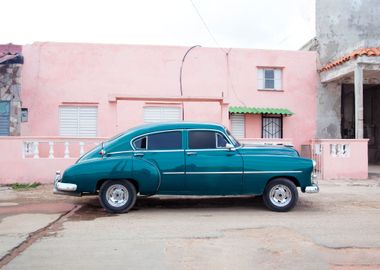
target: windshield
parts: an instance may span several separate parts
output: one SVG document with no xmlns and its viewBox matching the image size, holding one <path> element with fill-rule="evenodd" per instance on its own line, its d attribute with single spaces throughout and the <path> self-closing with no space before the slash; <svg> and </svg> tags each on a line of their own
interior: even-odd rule
<svg viewBox="0 0 380 270">
<path fill-rule="evenodd" d="M 234 147 L 240 147 L 241 145 L 235 137 L 234 139 L 234 137 L 228 129 L 226 129 L 226 132 L 228 136 L 232 143 L 233 143 Z"/>
</svg>

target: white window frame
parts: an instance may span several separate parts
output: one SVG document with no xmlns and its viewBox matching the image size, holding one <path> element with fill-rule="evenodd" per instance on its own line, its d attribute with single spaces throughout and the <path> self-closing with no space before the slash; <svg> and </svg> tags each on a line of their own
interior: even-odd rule
<svg viewBox="0 0 380 270">
<path fill-rule="evenodd" d="M 258 67 L 257 70 L 257 84 L 258 82 L 257 88 L 260 90 L 274 90 L 276 91 L 283 90 L 283 84 L 282 80 L 283 74 L 283 68 L 271 67 Z M 273 71 L 274 75 L 273 79 L 271 78 L 265 78 L 265 72 L 268 71 Z M 268 80 L 273 80 L 273 88 L 269 87 L 270 88 L 266 87 L 265 82 Z"/>
<path fill-rule="evenodd" d="M 60 136 L 69 137 L 97 137 L 98 131 L 98 106 L 74 105 L 64 105 L 59 107 L 59 132 Z M 95 109 L 94 113 L 95 119 L 88 119 L 88 115 L 86 115 L 86 110 L 88 111 L 90 109 Z M 70 121 L 72 126 L 68 128 L 63 126 L 64 121 Z M 64 115 L 64 110 L 67 109 L 72 110 L 72 115 Z M 69 129 L 73 129 L 70 131 Z"/>
</svg>

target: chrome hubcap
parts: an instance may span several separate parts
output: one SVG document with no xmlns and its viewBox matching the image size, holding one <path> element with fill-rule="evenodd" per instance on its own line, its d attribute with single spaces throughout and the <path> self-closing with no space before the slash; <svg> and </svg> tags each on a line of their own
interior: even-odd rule
<svg viewBox="0 0 380 270">
<path fill-rule="evenodd" d="M 127 189 L 123 185 L 117 184 L 116 184 L 109 187 L 106 193 L 106 197 L 107 201 L 111 206 L 116 207 L 120 207 L 124 206 L 127 202 L 129 197 L 129 193 Z"/>
<path fill-rule="evenodd" d="M 289 204 L 292 198 L 292 194 L 290 190 L 287 186 L 280 184 L 279 184 L 272 187 L 269 193 L 271 202 L 276 206 L 281 207 L 283 207 Z"/>
</svg>

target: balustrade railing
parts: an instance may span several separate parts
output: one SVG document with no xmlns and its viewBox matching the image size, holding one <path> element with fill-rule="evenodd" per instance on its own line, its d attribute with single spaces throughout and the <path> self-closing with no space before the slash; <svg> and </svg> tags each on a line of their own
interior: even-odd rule
<svg viewBox="0 0 380 270">
<path fill-rule="evenodd" d="M 98 145 L 102 141 L 105 139 L 101 138 L 86 139 L 76 138 L 66 138 L 58 139 L 53 139 L 46 140 L 42 139 L 29 139 L 23 141 L 23 158 L 32 158 L 36 159 L 43 158 L 53 159 L 58 158 L 63 158 L 67 159 L 72 158 L 78 158 L 91 149 Z"/>
</svg>

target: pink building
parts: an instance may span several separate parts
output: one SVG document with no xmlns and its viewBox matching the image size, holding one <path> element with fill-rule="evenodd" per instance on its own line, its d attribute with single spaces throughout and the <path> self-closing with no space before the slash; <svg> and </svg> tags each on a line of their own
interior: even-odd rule
<svg viewBox="0 0 380 270">
<path fill-rule="evenodd" d="M 22 53 L 24 60 L 21 75 L 21 87 L 22 115 L 20 123 L 21 136 L 0 137 L 0 148 L 10 154 L 0 162 L 6 166 L 0 167 L 0 182 L 33 181 L 33 177 L 41 182 L 49 182 L 56 169 L 64 169 L 85 151 L 101 141 L 131 127 L 145 123 L 164 121 L 194 121 L 222 123 L 232 130 L 233 134 L 243 142 L 281 144 L 291 144 L 301 152 L 301 145 L 310 145 L 316 134 L 316 89 L 318 77 L 315 52 L 301 51 L 279 51 L 269 50 L 204 48 L 199 46 L 187 47 L 50 43 L 35 43 L 23 46 Z M 360 174 L 350 174 L 354 177 L 368 177 L 361 168 Z M 17 170 L 9 170 L 9 166 Z"/>
<path fill-rule="evenodd" d="M 136 125 L 146 122 L 167 121 L 201 121 L 221 123 L 231 128 L 235 135 L 245 140 L 261 138 L 287 139 L 299 149 L 301 144 L 306 144 L 315 136 L 316 110 L 316 56 L 315 52 L 293 51 L 278 51 L 243 49 L 231 49 L 228 53 L 216 48 L 195 47 L 190 50 L 186 47 L 45 43 L 37 43 L 24 46 L 23 53 L 25 60 L 22 73 L 22 95 L 23 107 L 28 108 L 29 113 L 28 122 L 21 124 L 21 136 L 62 136 L 109 137 Z"/>
</svg>

